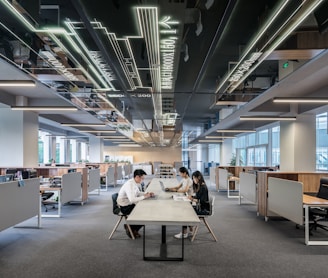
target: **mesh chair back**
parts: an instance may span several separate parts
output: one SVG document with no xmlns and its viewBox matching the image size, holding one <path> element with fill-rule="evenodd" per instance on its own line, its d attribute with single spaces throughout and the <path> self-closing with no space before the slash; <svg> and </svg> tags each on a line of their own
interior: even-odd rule
<svg viewBox="0 0 328 278">
<path fill-rule="evenodd" d="M 120 213 L 120 209 L 117 203 L 118 193 L 116 193 L 112 194 L 113 212 L 115 215 L 116 213 L 116 215 Z"/>
<path fill-rule="evenodd" d="M 318 193 L 317 192 L 317 197 L 325 199 L 328 199 L 328 177 L 324 177 L 320 179 L 320 185 Z"/>
</svg>

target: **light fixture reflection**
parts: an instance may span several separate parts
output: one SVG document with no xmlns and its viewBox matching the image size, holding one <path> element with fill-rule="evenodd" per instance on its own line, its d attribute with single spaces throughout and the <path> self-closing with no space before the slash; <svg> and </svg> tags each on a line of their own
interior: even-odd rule
<svg viewBox="0 0 328 278">
<path fill-rule="evenodd" d="M 240 120 L 257 121 L 295 121 L 296 119 L 296 117 L 288 117 L 270 116 L 240 116 Z"/>
</svg>

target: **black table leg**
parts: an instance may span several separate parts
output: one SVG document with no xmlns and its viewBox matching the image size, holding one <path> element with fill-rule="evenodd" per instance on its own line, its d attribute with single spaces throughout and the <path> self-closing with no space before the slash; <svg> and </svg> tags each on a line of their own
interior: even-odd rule
<svg viewBox="0 0 328 278">
<path fill-rule="evenodd" d="M 182 248 L 182 252 L 181 257 L 168 257 L 167 254 L 166 233 L 166 226 L 162 226 L 161 242 L 160 249 L 160 254 L 158 257 L 150 256 L 146 256 L 146 238 L 145 233 L 146 235 L 145 227 L 144 225 L 143 234 L 143 259 L 147 261 L 183 261 L 184 259 L 184 238 L 183 236 L 181 240 Z M 183 226 L 182 228 L 182 234 L 183 232 Z"/>
</svg>

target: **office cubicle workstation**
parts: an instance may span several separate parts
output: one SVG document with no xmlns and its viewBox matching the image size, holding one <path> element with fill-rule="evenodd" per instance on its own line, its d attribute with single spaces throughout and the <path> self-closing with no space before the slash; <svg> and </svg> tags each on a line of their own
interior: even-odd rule
<svg viewBox="0 0 328 278">
<path fill-rule="evenodd" d="M 258 194 L 257 192 L 258 200 L 258 214 L 265 217 L 266 220 L 271 215 L 268 209 L 268 194 L 267 196 L 268 188 L 268 178 L 272 177 L 289 180 L 301 182 L 303 185 L 303 192 L 306 193 L 315 194 L 318 190 L 320 183 L 320 178 L 328 176 L 328 172 L 308 172 L 286 171 L 257 171 Z"/>
<path fill-rule="evenodd" d="M 37 216 L 36 221 L 35 227 L 41 228 L 40 207 L 40 184 L 38 178 L 34 178 L 32 179 L 26 179 L 21 182 L 17 181 L 11 181 L 0 183 L 0 231 L 19 224 L 24 221 Z"/>
<path fill-rule="evenodd" d="M 326 199 L 316 197 L 309 195 L 303 193 L 304 185 L 302 182 L 278 178 L 270 177 L 268 178 L 267 207 L 268 211 L 270 211 L 271 215 L 283 217 L 299 225 L 304 225 L 304 237 L 306 245 L 328 245 L 328 236 L 325 230 L 326 235 L 322 237 L 321 235 L 315 231 L 310 240 L 310 220 L 311 222 L 309 212 L 312 207 L 328 208 L 328 200 Z"/>
</svg>

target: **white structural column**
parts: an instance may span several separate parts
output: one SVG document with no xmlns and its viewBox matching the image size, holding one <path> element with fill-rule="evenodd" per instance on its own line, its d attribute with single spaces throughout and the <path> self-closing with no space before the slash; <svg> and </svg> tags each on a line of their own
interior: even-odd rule
<svg viewBox="0 0 328 278">
<path fill-rule="evenodd" d="M 104 162 L 104 151 L 103 140 L 102 138 L 98 138 L 94 136 L 89 136 L 89 161 L 95 163 Z"/>
<path fill-rule="evenodd" d="M 9 108 L 0 108 L 0 163 L 1 167 L 38 167 L 38 114 L 33 112 L 21 111 L 13 111 Z"/>
<path fill-rule="evenodd" d="M 232 145 L 232 139 L 225 139 L 223 143 L 221 143 L 220 160 L 220 165 L 230 165 L 231 159 L 233 154 Z"/>
<path fill-rule="evenodd" d="M 316 119 L 315 115 L 311 114 L 312 115 L 298 115 L 296 121 L 290 122 L 281 122 L 280 125 L 280 171 L 315 171 L 316 167 Z"/>
</svg>

